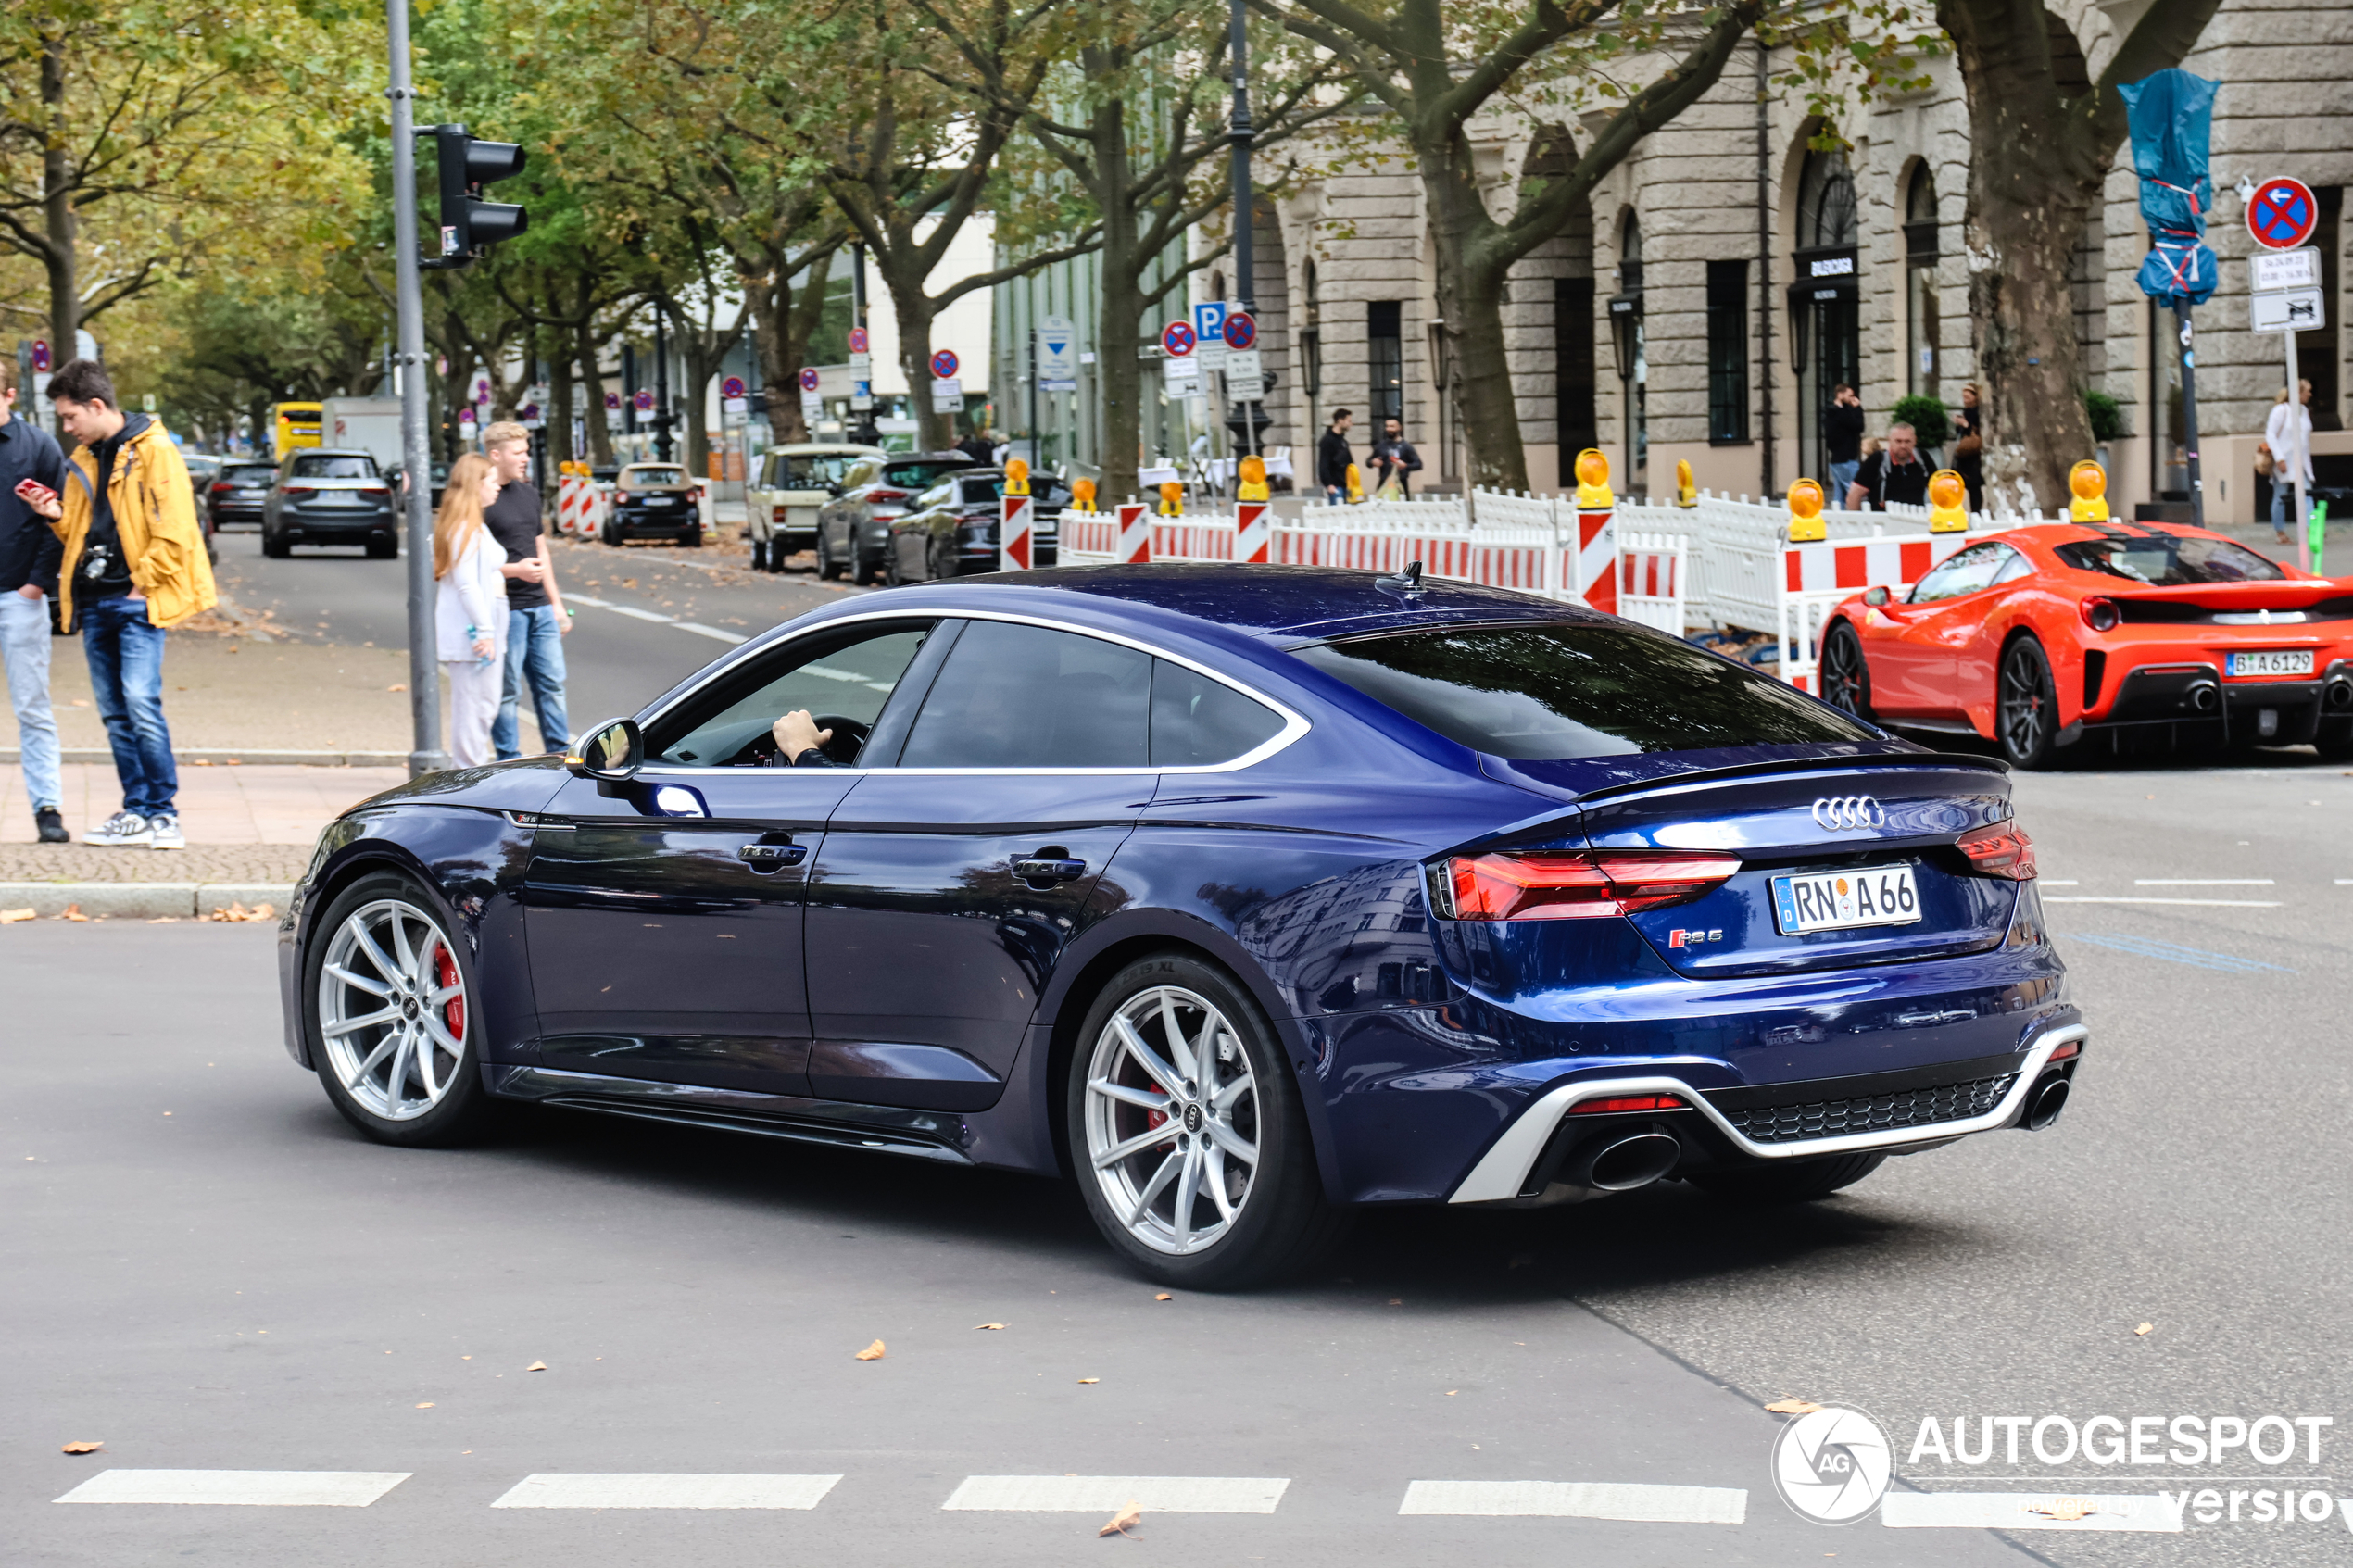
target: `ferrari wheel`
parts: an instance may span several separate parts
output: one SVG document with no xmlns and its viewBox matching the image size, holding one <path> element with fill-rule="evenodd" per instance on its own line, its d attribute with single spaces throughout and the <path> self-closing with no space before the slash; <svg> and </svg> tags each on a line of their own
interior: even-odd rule
<svg viewBox="0 0 2353 1568">
<path fill-rule="evenodd" d="M 2057 753 L 2057 692 L 2048 659 L 2041 645 L 2031 636 L 2018 638 L 2003 652 L 1997 680 L 1996 733 L 2006 757 L 2013 765 L 2029 770 L 2043 770 L 2053 766 Z"/>
<path fill-rule="evenodd" d="M 1825 701 L 1867 721 L 1870 717 L 1869 670 L 1859 635 L 1850 624 L 1843 621 L 1833 625 L 1824 641 L 1820 661 L 1820 695 Z"/>
</svg>

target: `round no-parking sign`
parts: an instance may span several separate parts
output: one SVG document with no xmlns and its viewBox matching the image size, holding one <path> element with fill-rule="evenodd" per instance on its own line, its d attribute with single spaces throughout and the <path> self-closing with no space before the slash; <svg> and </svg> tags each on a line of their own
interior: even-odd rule
<svg viewBox="0 0 2353 1568">
<path fill-rule="evenodd" d="M 931 370 L 935 378 L 946 380 L 956 377 L 960 365 L 960 359 L 952 350 L 943 348 L 934 352 L 929 360 Z"/>
<path fill-rule="evenodd" d="M 1194 331 L 1188 322 L 1176 321 L 1166 324 L 1161 338 L 1162 345 L 1166 354 L 1173 358 L 1182 358 L 1193 353 L 1196 343 Z"/>
<path fill-rule="evenodd" d="M 2259 244 L 2272 249 L 2294 249 L 2308 243 L 2317 227 L 2318 208 L 2314 192 L 2301 181 L 2284 176 L 2264 181 L 2246 204 L 2246 224 L 2253 238 Z"/>
<path fill-rule="evenodd" d="M 745 382 L 740 377 L 729 376 L 723 381 L 722 389 L 724 398 L 733 399 L 745 397 L 747 389 Z"/>
<path fill-rule="evenodd" d="M 813 393 L 818 391 L 820 383 L 819 371 L 813 367 L 804 367 L 799 373 L 799 386 L 804 393 Z"/>
</svg>

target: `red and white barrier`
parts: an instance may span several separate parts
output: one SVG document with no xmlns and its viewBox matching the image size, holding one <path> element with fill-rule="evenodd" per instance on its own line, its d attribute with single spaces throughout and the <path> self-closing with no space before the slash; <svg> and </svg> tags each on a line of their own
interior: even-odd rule
<svg viewBox="0 0 2353 1568">
<path fill-rule="evenodd" d="M 1683 535 L 1629 533 L 1619 535 L 1617 561 L 1618 587 L 1616 614 L 1678 637 L 1685 634 L 1686 595 L 1689 566 L 1689 546 Z"/>
<path fill-rule="evenodd" d="M 1032 567 L 1033 546 L 1033 496 L 1008 495 L 1001 498 L 1000 571 L 1027 571 Z"/>
<path fill-rule="evenodd" d="M 1233 559 L 1247 564 L 1267 564 L 1271 558 L 1273 526 L 1269 504 L 1265 502 L 1237 502 L 1236 538 Z"/>
<path fill-rule="evenodd" d="M 1781 677 L 1799 689 L 1819 696 L 1818 661 L 1821 635 L 1831 611 L 1853 595 L 1873 586 L 1906 591 L 1939 562 L 1983 536 L 1947 532 L 1783 546 L 1778 609 Z"/>
<path fill-rule="evenodd" d="M 1610 615 L 1617 612 L 1618 572 L 1614 508 L 1587 510 L 1578 512 L 1575 581 L 1578 597 L 1592 608 Z"/>
<path fill-rule="evenodd" d="M 1120 564 L 1147 564 L 1152 559 L 1152 542 L 1147 505 L 1141 502 L 1127 502 L 1117 506 L 1117 522 L 1114 559 Z"/>
</svg>

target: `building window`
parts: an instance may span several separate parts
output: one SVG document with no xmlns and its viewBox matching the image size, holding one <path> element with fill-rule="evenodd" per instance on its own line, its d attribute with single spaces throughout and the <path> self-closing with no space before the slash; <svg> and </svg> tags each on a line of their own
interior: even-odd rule
<svg viewBox="0 0 2353 1568">
<path fill-rule="evenodd" d="M 1598 445 L 1595 374 L 1595 282 L 1592 277 L 1565 277 L 1554 280 L 1556 402 L 1561 473 L 1569 473 L 1576 455 Z"/>
<path fill-rule="evenodd" d="M 1931 174 L 1924 164 L 1914 168 L 1906 194 L 1905 224 L 1907 334 L 1906 383 L 1915 394 L 1940 396 L 1941 371 L 1940 311 L 1936 276 L 1939 250 L 1936 194 Z"/>
<path fill-rule="evenodd" d="M 1372 301 L 1368 305 L 1369 409 L 1374 432 L 1381 429 L 1380 420 L 1393 417 L 1403 420 L 1402 301 Z"/>
<path fill-rule="evenodd" d="M 1315 262 L 1311 259 L 1303 264 L 1304 320 L 1301 339 L 1303 395 L 1311 408 L 1320 397 L 1322 388 L 1319 278 Z"/>
<path fill-rule="evenodd" d="M 1747 261 L 1708 261 L 1706 268 L 1706 312 L 1708 348 L 1708 427 L 1711 445 L 1743 444 L 1748 442 L 1749 366 L 1747 333 Z"/>
</svg>

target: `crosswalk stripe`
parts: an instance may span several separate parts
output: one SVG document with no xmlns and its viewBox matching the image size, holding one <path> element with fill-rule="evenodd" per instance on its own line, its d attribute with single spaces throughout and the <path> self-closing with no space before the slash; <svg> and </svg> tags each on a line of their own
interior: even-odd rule
<svg viewBox="0 0 2353 1568">
<path fill-rule="evenodd" d="M 1410 1484 L 1398 1512 L 1402 1515 L 1548 1516 L 1667 1523 L 1743 1524 L 1747 1494 L 1745 1489 L 1617 1483 L 1416 1480 Z"/>
<path fill-rule="evenodd" d="M 942 1506 L 943 1510 L 1020 1512 L 1110 1512 L 1132 1501 L 1148 1512 L 1272 1513 L 1290 1485 L 1288 1478 L 1249 1478 L 1164 1476 L 1119 1477 L 1114 1476 L 975 1475 L 966 1477 Z"/>
<path fill-rule="evenodd" d="M 1938 1527 L 2168 1533 L 2183 1533 L 2182 1509 L 2155 1495 L 2111 1496 L 1998 1493 L 1890 1493 L 1882 1500 L 1880 1511 L 1883 1525 L 1903 1528 Z M 2053 1517 L 2078 1510 L 2064 1503 L 2092 1510 L 2080 1518 Z"/>
<path fill-rule="evenodd" d="M 366 1507 L 380 1499 L 412 1473 L 392 1473 L 220 1470 L 109 1469 L 93 1476 L 56 1500 L 63 1503 Z"/>
<path fill-rule="evenodd" d="M 498 1508 L 592 1509 L 813 1509 L 842 1478 L 837 1474 L 604 1473 L 539 1473 L 525 1477 L 490 1505 Z"/>
</svg>

